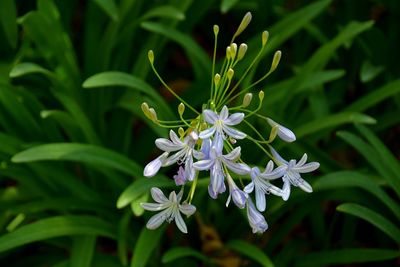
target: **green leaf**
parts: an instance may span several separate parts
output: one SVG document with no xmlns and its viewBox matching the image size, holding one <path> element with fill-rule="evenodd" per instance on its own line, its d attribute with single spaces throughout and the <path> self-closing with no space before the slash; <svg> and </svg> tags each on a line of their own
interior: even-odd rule
<svg viewBox="0 0 400 267">
<path fill-rule="evenodd" d="M 380 188 L 376 181 L 364 174 L 353 171 L 337 171 L 339 172 L 330 173 L 321 177 L 313 184 L 313 188 L 315 192 L 323 190 L 334 190 L 339 189 L 345 187 L 358 187 L 363 189 L 367 191 L 372 194 L 384 203 L 396 216 L 400 221 L 400 210 L 397 203 L 391 198 L 387 195 L 385 191 Z"/>
<path fill-rule="evenodd" d="M 118 10 L 114 0 L 91 0 L 95 3 L 114 21 L 118 21 L 119 19 Z"/>
<path fill-rule="evenodd" d="M 198 251 L 194 249 L 187 247 L 174 247 L 165 252 L 162 257 L 162 263 L 166 264 L 171 262 L 180 258 L 189 257 L 193 257 L 198 259 L 204 262 L 209 264 L 210 263 L 210 259 Z"/>
<path fill-rule="evenodd" d="M 9 74 L 10 78 L 15 78 L 30 74 L 40 73 L 50 77 L 54 77 L 53 73 L 46 69 L 34 63 L 26 62 L 24 63 L 20 63 L 13 67 Z"/>
<path fill-rule="evenodd" d="M 360 74 L 360 80 L 364 83 L 368 82 L 372 80 L 376 77 L 382 72 L 383 72 L 385 68 L 382 66 L 376 66 L 372 64 L 368 61 L 364 61 L 361 67 Z"/>
<path fill-rule="evenodd" d="M 178 9 L 173 6 L 167 5 L 160 5 L 162 6 L 157 6 L 146 12 L 140 19 L 143 20 L 160 17 L 170 18 L 178 20 L 183 20 L 185 19 L 185 15 L 182 11 Z"/>
<path fill-rule="evenodd" d="M 17 37 L 18 39 L 17 32 L 17 25 L 16 20 L 17 12 L 15 2 L 14 0 L 1 0 L 0 3 L 0 23 L 6 36 L 8 42 L 11 48 L 15 49 L 17 44 Z"/>
<path fill-rule="evenodd" d="M 117 201 L 117 208 L 121 209 L 128 205 L 133 201 L 137 199 L 147 192 L 153 187 L 171 187 L 175 185 L 172 180 L 162 176 L 158 175 L 156 177 L 139 179 L 133 182 L 130 186 L 125 189 L 119 197 Z"/>
<path fill-rule="evenodd" d="M 274 265 L 271 260 L 261 249 L 254 245 L 248 242 L 241 240 L 230 240 L 225 246 L 240 253 L 244 255 L 261 264 L 261 266 L 268 267 L 274 267 Z"/>
<path fill-rule="evenodd" d="M 341 250 L 333 250 L 311 253 L 299 258 L 295 265 L 297 267 L 302 267 L 328 265 L 336 265 L 361 263 L 368 262 L 381 261 L 393 259 L 397 258 L 400 254 L 398 250 L 378 249 L 343 249 Z"/>
<path fill-rule="evenodd" d="M 166 228 L 167 227 L 163 226 L 155 230 L 150 230 L 146 228 L 143 228 L 136 243 L 135 247 L 133 251 L 133 255 L 131 263 L 131 267 L 143 267 L 147 266 L 148 261 L 153 251 L 156 247 L 160 245 L 160 240 Z"/>
<path fill-rule="evenodd" d="M 78 236 L 73 238 L 73 243 L 71 252 L 70 267 L 88 267 L 92 266 L 92 260 L 93 256 L 96 246 L 96 236 L 94 235 L 84 235 L 82 236 Z"/>
<path fill-rule="evenodd" d="M 321 130 L 333 128 L 339 125 L 350 123 L 359 123 L 372 124 L 376 123 L 375 119 L 369 116 L 360 113 L 352 112 L 342 112 L 339 113 L 316 119 L 310 122 L 304 124 L 295 130 L 296 136 L 300 138 L 307 135 Z"/>
<path fill-rule="evenodd" d="M 360 112 L 374 106 L 384 100 L 400 93 L 400 80 L 395 80 L 377 89 L 376 89 L 364 96 L 355 101 L 350 105 L 346 108 L 346 110 L 351 111 L 358 111 Z"/>
<path fill-rule="evenodd" d="M 400 196 L 400 181 L 386 166 L 385 159 L 381 157 L 378 153 L 373 147 L 357 136 L 353 134 L 346 132 L 342 131 L 337 133 L 337 135 L 348 143 L 356 149 L 365 159 L 372 166 L 385 178 L 389 185 L 391 185 L 395 192 Z"/>
<path fill-rule="evenodd" d="M 382 231 L 394 240 L 398 244 L 400 244 L 400 231 L 398 227 L 387 219 L 378 213 L 370 209 L 360 205 L 351 203 L 346 203 L 338 206 L 336 210 L 350 214 L 365 220 L 372 224 Z"/>
<path fill-rule="evenodd" d="M 11 233 L 5 234 L 0 237 L 0 252 L 6 251 L 15 248 L 34 242 L 40 241 L 56 237 L 75 235 L 98 235 L 109 238 L 116 239 L 115 230 L 112 224 L 93 216 L 74 216 L 58 216 L 44 219 L 22 226 Z"/>
<path fill-rule="evenodd" d="M 173 28 L 167 26 L 160 23 L 150 22 L 145 22 L 141 23 L 142 28 L 152 32 L 160 34 L 176 42 L 183 47 L 186 51 L 191 60 L 193 61 L 194 65 L 193 67 L 199 66 L 202 74 L 208 77 L 211 70 L 211 62 L 208 55 L 205 52 L 194 40 L 187 35 Z"/>
<path fill-rule="evenodd" d="M 132 75 L 126 73 L 114 71 L 109 71 L 96 74 L 86 79 L 82 85 L 85 88 L 93 88 L 104 87 L 119 86 L 126 87 L 129 89 L 143 93 L 152 97 L 158 105 L 162 110 L 162 111 L 167 113 L 168 116 L 174 116 L 170 108 L 163 98 L 148 84 L 141 79 Z"/>
<path fill-rule="evenodd" d="M 238 0 L 222 0 L 220 7 L 220 11 L 223 13 L 224 13 L 228 12 L 231 8 L 235 6 L 236 3 L 237 5 Z"/>
<path fill-rule="evenodd" d="M 133 176 L 140 177 L 142 176 L 142 167 L 128 158 L 111 150 L 101 147 L 87 144 L 67 143 L 54 143 L 50 144 L 46 144 L 33 147 L 18 153 L 12 157 L 12 162 L 19 163 L 33 162 L 38 161 L 51 160 L 60 161 L 58 160 L 75 161 L 90 164 L 95 167 L 107 167 L 112 168 Z"/>
</svg>

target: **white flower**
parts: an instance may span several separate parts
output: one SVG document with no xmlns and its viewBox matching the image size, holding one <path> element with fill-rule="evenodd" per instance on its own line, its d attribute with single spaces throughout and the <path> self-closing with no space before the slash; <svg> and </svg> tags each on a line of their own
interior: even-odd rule
<svg viewBox="0 0 400 267">
<path fill-rule="evenodd" d="M 321 165 L 317 162 L 311 162 L 306 164 L 307 158 L 307 154 L 303 155 L 299 162 L 293 159 L 288 162 L 285 160 L 271 147 L 271 151 L 275 159 L 280 165 L 285 167 L 285 172 L 282 178 L 284 183 L 283 188 L 283 193 L 282 197 L 285 201 L 288 199 L 291 191 L 290 184 L 294 186 L 299 187 L 304 191 L 310 193 L 313 191 L 311 185 L 303 179 L 301 178 L 300 173 L 306 173 L 311 172 L 317 169 Z"/>
<path fill-rule="evenodd" d="M 247 205 L 247 215 L 249 223 L 252 228 L 252 232 L 255 233 L 262 233 L 268 229 L 268 225 L 263 215 L 255 208 L 251 198 L 248 198 Z"/>
<path fill-rule="evenodd" d="M 236 174 L 243 175 L 250 173 L 250 168 L 246 164 L 242 163 L 234 163 L 240 156 L 241 147 L 237 147 L 229 153 L 225 155 L 222 154 L 223 146 L 223 142 L 222 138 L 215 138 L 210 151 L 210 155 L 204 159 L 197 162 L 193 164 L 194 168 L 198 170 L 210 170 L 210 183 L 208 188 L 210 196 L 215 199 L 219 193 L 225 192 L 226 188 L 224 182 L 225 173 L 223 169 L 225 166 Z"/>
<path fill-rule="evenodd" d="M 147 228 L 152 230 L 157 228 L 165 221 L 171 223 L 174 219 L 177 226 L 182 233 L 187 233 L 187 228 L 185 223 L 180 213 L 181 212 L 188 216 L 192 215 L 196 210 L 195 206 L 188 204 L 180 204 L 181 199 L 182 197 L 183 191 L 179 192 L 177 196 L 173 190 L 170 194 L 168 199 L 159 188 L 153 187 L 151 191 L 152 198 L 158 203 L 141 203 L 141 205 L 145 210 L 154 211 L 161 211 L 155 215 L 150 218 L 146 225 Z"/>
<path fill-rule="evenodd" d="M 256 203 L 257 209 L 262 212 L 265 211 L 266 205 L 266 201 L 265 194 L 271 193 L 278 196 L 283 196 L 283 191 L 279 188 L 271 184 L 268 180 L 271 180 L 279 178 L 283 176 L 286 168 L 284 166 L 280 166 L 273 170 L 273 162 L 269 161 L 264 172 L 262 174 L 258 167 L 252 167 L 250 174 L 252 181 L 244 189 L 245 192 L 249 194 L 254 190 L 255 191 Z"/>
<path fill-rule="evenodd" d="M 267 122 L 269 123 L 271 127 L 278 127 L 278 130 L 277 135 L 283 140 L 287 142 L 292 142 L 296 140 L 296 137 L 294 133 L 289 129 L 277 123 L 271 119 L 269 118 L 267 118 Z"/>
<path fill-rule="evenodd" d="M 240 123 L 244 118 L 244 113 L 236 113 L 229 115 L 229 112 L 227 106 L 224 106 L 221 111 L 219 115 L 215 112 L 211 110 L 207 109 L 203 111 L 204 120 L 208 123 L 214 125 L 207 129 L 200 132 L 199 136 L 201 139 L 205 139 L 209 138 L 214 135 L 216 131 L 222 138 L 226 138 L 225 134 L 235 139 L 242 139 L 246 137 L 246 134 L 231 127 L 230 126 L 236 125 Z"/>
</svg>

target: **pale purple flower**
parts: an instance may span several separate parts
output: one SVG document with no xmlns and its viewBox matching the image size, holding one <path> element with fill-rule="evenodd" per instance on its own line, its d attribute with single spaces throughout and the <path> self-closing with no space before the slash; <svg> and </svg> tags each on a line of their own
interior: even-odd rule
<svg viewBox="0 0 400 267">
<path fill-rule="evenodd" d="M 262 233 L 268 229 L 268 225 L 263 215 L 255 208 L 253 203 L 250 197 L 249 197 L 247 201 L 247 215 L 249 223 L 252 228 L 252 232 L 255 233 Z"/>
<path fill-rule="evenodd" d="M 209 157 L 206 159 L 201 160 L 193 164 L 193 167 L 198 170 L 210 170 L 210 183 L 208 188 L 210 196 L 215 199 L 219 193 L 225 192 L 226 188 L 224 182 L 225 173 L 224 170 L 224 165 L 230 170 L 237 174 L 242 175 L 248 174 L 250 172 L 250 168 L 246 164 L 242 163 L 234 163 L 240 156 L 241 147 L 237 147 L 229 153 L 225 155 L 222 154 L 223 146 L 223 140 L 220 138 L 216 138 L 213 143 L 212 148 L 211 146 Z"/>
<path fill-rule="evenodd" d="M 306 173 L 311 172 L 317 169 L 321 165 L 317 162 L 311 162 L 306 164 L 307 158 L 307 154 L 303 155 L 299 162 L 293 159 L 288 162 L 285 160 L 271 147 L 271 151 L 273 156 L 280 166 L 284 166 L 285 170 L 284 174 L 282 178 L 284 183 L 283 188 L 283 193 L 282 198 L 286 201 L 289 197 L 291 189 L 291 185 L 299 187 L 304 191 L 310 193 L 313 191 L 311 185 L 303 179 L 300 175 L 302 173 Z"/>
<path fill-rule="evenodd" d="M 248 196 L 246 193 L 239 189 L 232 178 L 229 173 L 226 173 L 227 180 L 229 189 L 229 195 L 226 204 L 227 208 L 229 204 L 231 199 L 232 199 L 236 206 L 240 208 L 241 209 L 245 207 L 246 201 Z"/>
<path fill-rule="evenodd" d="M 283 195 L 283 191 L 279 188 L 271 184 L 268 180 L 271 180 L 279 178 L 283 176 L 286 168 L 284 166 L 280 166 L 273 170 L 273 162 L 269 161 L 264 172 L 261 173 L 258 167 L 252 167 L 250 174 L 252 181 L 244 189 L 245 192 L 249 194 L 254 190 L 255 191 L 256 203 L 257 209 L 262 212 L 265 211 L 266 205 L 266 201 L 265 194 L 273 194 L 281 197 Z"/>
<path fill-rule="evenodd" d="M 143 175 L 147 177 L 152 177 L 157 174 L 157 173 L 165 161 L 165 160 L 168 156 L 169 153 L 167 151 L 160 155 L 160 156 L 153 160 L 145 166 L 144 170 Z"/>
<path fill-rule="evenodd" d="M 213 126 L 207 129 L 200 132 L 199 136 L 201 139 L 205 139 L 209 138 L 214 135 L 216 131 L 221 137 L 225 139 L 226 135 L 231 137 L 235 139 L 242 139 L 246 137 L 246 134 L 229 126 L 238 125 L 244 118 L 244 113 L 236 113 L 229 115 L 229 112 L 227 106 L 224 106 L 219 114 L 211 110 L 207 109 L 203 110 L 203 116 L 205 121 Z"/>
<path fill-rule="evenodd" d="M 173 190 L 170 194 L 168 199 L 164 194 L 159 188 L 153 187 L 151 190 L 152 197 L 156 203 L 141 203 L 142 208 L 146 210 L 153 211 L 158 211 L 160 212 L 152 216 L 149 220 L 146 225 L 147 228 L 152 230 L 158 228 L 165 220 L 169 223 L 174 220 L 177 226 L 182 233 L 187 233 L 187 228 L 185 223 L 180 213 L 182 213 L 188 216 L 192 215 L 196 210 L 195 206 L 188 204 L 180 204 L 181 199 L 183 194 L 183 190 L 179 192 L 177 196 Z"/>
<path fill-rule="evenodd" d="M 269 118 L 267 118 L 267 122 L 269 123 L 271 127 L 278 127 L 278 130 L 277 135 L 283 140 L 287 142 L 292 142 L 296 140 L 296 137 L 294 133 L 289 129 L 277 123 L 271 119 Z"/>
<path fill-rule="evenodd" d="M 163 160 L 162 165 L 163 167 L 172 165 L 173 163 L 184 164 L 185 176 L 187 180 L 192 181 L 195 175 L 195 170 L 193 167 L 193 157 L 200 158 L 202 154 L 194 149 L 195 144 L 198 139 L 198 135 L 194 132 L 191 133 L 185 137 L 183 141 L 179 138 L 173 130 L 170 131 L 170 140 L 164 138 L 160 138 L 156 139 L 155 143 L 158 148 L 169 153 L 176 152 Z"/>
</svg>

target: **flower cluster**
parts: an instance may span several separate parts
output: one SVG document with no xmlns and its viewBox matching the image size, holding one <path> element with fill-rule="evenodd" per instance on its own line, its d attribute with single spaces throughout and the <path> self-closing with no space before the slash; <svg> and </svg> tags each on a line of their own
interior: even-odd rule
<svg viewBox="0 0 400 267">
<path fill-rule="evenodd" d="M 151 177 L 157 174 L 161 167 L 167 167 L 175 164 L 179 165 L 177 173 L 173 178 L 177 186 L 181 186 L 180 193 L 171 192 L 168 199 L 159 188 L 151 188 L 151 195 L 156 203 L 142 203 L 142 207 L 147 210 L 160 212 L 152 217 L 147 224 L 148 229 L 155 229 L 165 221 L 170 222 L 174 220 L 181 231 L 186 233 L 187 229 L 180 212 L 190 217 L 197 209 L 191 205 L 198 179 L 209 178 L 208 189 L 209 196 L 214 199 L 228 190 L 226 206 L 232 201 L 239 209 L 247 208 L 247 215 L 249 223 L 254 233 L 262 233 L 267 229 L 268 225 L 262 213 L 266 208 L 266 195 L 271 194 L 280 197 L 285 201 L 289 198 L 292 186 L 298 187 L 307 192 L 312 192 L 312 186 L 301 177 L 301 173 L 307 173 L 316 170 L 320 164 L 316 162 L 306 163 L 307 157 L 306 153 L 298 162 L 293 159 L 288 161 L 282 158 L 272 146 L 272 142 L 277 137 L 286 142 L 292 142 L 296 140 L 295 134 L 289 129 L 269 118 L 259 114 L 264 96 L 263 90 L 259 92 L 259 103 L 257 108 L 253 110 L 247 109 L 251 102 L 253 95 L 248 91 L 275 70 L 280 60 L 281 52 L 277 51 L 274 56 L 269 72 L 260 79 L 246 88 L 238 88 L 243 79 L 262 53 L 268 39 L 268 32 L 263 32 L 261 50 L 235 86 L 231 86 L 234 75 L 234 68 L 238 62 L 242 60 L 247 50 L 247 45 L 243 43 L 238 47 L 234 40 L 247 26 L 251 19 L 251 14 L 247 13 L 243 19 L 226 50 L 226 57 L 220 73 L 215 73 L 215 52 L 217 45 L 218 26 L 214 26 L 215 41 L 213 63 L 213 69 L 209 102 L 203 106 L 203 110 L 199 112 L 178 96 L 161 78 L 154 67 L 154 54 L 150 50 L 148 55 L 151 65 L 155 73 L 162 83 L 182 102 L 178 107 L 180 121 L 162 121 L 158 119 L 154 108 L 150 108 L 147 103 L 142 103 L 142 109 L 145 115 L 159 126 L 170 128 L 169 138 L 157 138 L 155 144 L 163 153 L 145 166 L 144 171 L 144 176 Z M 264 169 L 245 163 L 241 156 L 241 148 L 238 144 L 238 140 L 248 139 L 259 147 L 270 159 Z M 272 128 L 267 141 L 247 119 L 251 116 L 256 116 L 264 120 Z M 186 106 L 194 113 L 194 118 L 190 119 L 183 118 Z M 186 200 L 181 203 L 184 186 L 189 186 L 190 190 Z M 243 100 L 241 104 L 233 107 L 229 107 L 238 97 L 243 95 Z M 247 127 L 252 133 L 257 135 L 258 140 L 242 130 L 242 125 Z M 283 183 L 282 189 L 272 183 L 279 178 Z M 251 199 L 254 191 L 255 206 Z"/>
</svg>

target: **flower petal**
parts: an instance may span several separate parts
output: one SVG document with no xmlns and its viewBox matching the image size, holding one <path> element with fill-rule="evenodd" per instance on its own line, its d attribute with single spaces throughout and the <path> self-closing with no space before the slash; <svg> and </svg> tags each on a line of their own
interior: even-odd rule
<svg viewBox="0 0 400 267">
<path fill-rule="evenodd" d="M 229 161 L 233 161 L 239 158 L 240 156 L 241 151 L 241 147 L 239 147 L 241 146 L 237 147 L 227 154 L 223 156 L 223 158 Z"/>
<path fill-rule="evenodd" d="M 204 120 L 210 124 L 214 124 L 216 120 L 220 119 L 219 118 L 217 114 L 213 111 L 209 109 L 204 109 L 202 115 L 203 113 Z"/>
<path fill-rule="evenodd" d="M 198 170 L 209 170 L 214 163 L 214 160 L 206 159 L 208 160 L 202 160 L 198 161 L 193 164 L 193 167 Z"/>
<path fill-rule="evenodd" d="M 174 218 L 175 220 L 176 225 L 180 231 L 186 234 L 187 232 L 187 227 L 180 213 L 178 212 L 180 211 L 176 211 L 175 214 Z"/>
<path fill-rule="evenodd" d="M 169 134 L 171 141 L 175 144 L 180 144 L 182 145 L 183 143 L 178 136 L 173 130 L 170 130 Z"/>
<path fill-rule="evenodd" d="M 201 139 L 205 139 L 209 138 L 214 134 L 216 130 L 215 126 L 213 126 L 200 132 L 199 136 Z"/>
<path fill-rule="evenodd" d="M 270 147 L 271 152 L 276 161 L 278 161 L 278 162 L 282 164 L 280 165 L 288 165 L 288 162 L 282 158 L 274 148 Z"/>
<path fill-rule="evenodd" d="M 300 179 L 298 186 L 299 187 L 304 191 L 308 193 L 314 192 L 313 191 L 313 190 L 311 186 L 308 182 L 303 179 Z"/>
<path fill-rule="evenodd" d="M 175 163 L 179 160 L 185 156 L 186 152 L 186 150 L 184 149 L 182 149 L 171 156 L 165 159 L 162 166 L 164 167 L 169 166 Z"/>
<path fill-rule="evenodd" d="M 153 230 L 157 228 L 165 221 L 168 216 L 171 210 L 167 209 L 162 211 L 161 212 L 154 215 L 150 218 L 146 225 L 147 228 L 151 230 Z"/>
<path fill-rule="evenodd" d="M 256 204 L 257 208 L 260 212 L 264 212 L 266 207 L 266 204 L 265 193 L 261 190 L 257 188 L 256 188 L 255 192 L 256 200 Z"/>
<path fill-rule="evenodd" d="M 160 189 L 156 187 L 152 187 L 151 190 L 151 195 L 154 201 L 156 201 L 158 203 L 163 203 L 168 202 L 168 199 Z"/>
<path fill-rule="evenodd" d="M 281 165 L 274 170 L 268 173 L 266 172 L 260 173 L 260 175 L 259 176 L 264 179 L 271 180 L 273 180 L 279 178 L 283 176 L 287 168 L 286 166 L 282 165 Z"/>
<path fill-rule="evenodd" d="M 245 115 L 243 114 L 245 113 L 235 113 L 231 115 L 223 122 L 227 125 L 231 125 L 229 126 L 236 125 L 240 124 L 243 120 Z"/>
<path fill-rule="evenodd" d="M 196 212 L 196 207 L 194 205 L 188 204 L 180 204 L 179 206 L 179 210 L 184 214 L 187 216 L 190 216 Z"/>
<path fill-rule="evenodd" d="M 159 211 L 164 209 L 168 207 L 168 205 L 164 203 L 165 204 L 153 203 L 140 203 L 140 206 L 144 209 L 150 211 Z"/>
<path fill-rule="evenodd" d="M 157 138 L 155 142 L 156 145 L 159 149 L 167 152 L 171 152 L 176 151 L 182 149 L 182 145 L 180 144 L 175 144 L 169 140 L 164 138 Z"/>
<path fill-rule="evenodd" d="M 291 190 L 290 183 L 287 179 L 286 182 L 285 180 L 283 186 L 282 190 L 283 194 L 282 195 L 282 199 L 285 201 L 287 201 L 290 195 Z"/>
<path fill-rule="evenodd" d="M 250 194 L 254 189 L 254 182 L 250 182 L 249 184 L 244 187 L 244 192 L 247 192 L 245 193 Z"/>
<path fill-rule="evenodd" d="M 249 166 L 243 163 L 236 163 L 229 161 L 224 160 L 224 164 L 232 171 L 237 174 L 241 175 L 245 175 L 249 174 L 251 170 Z"/>
<path fill-rule="evenodd" d="M 228 107 L 225 105 L 224 105 L 219 115 L 219 119 L 223 121 L 226 121 L 228 117 L 229 113 Z"/>
<path fill-rule="evenodd" d="M 300 173 L 306 173 L 311 172 L 319 168 L 320 164 L 317 162 L 311 162 L 309 163 L 302 165 L 304 166 L 297 167 L 293 167 L 292 170 L 293 170 Z"/>
<path fill-rule="evenodd" d="M 229 136 L 235 139 L 244 139 L 247 135 L 244 133 L 240 131 L 228 126 L 224 124 L 223 123 L 222 127 L 225 133 Z"/>
</svg>

